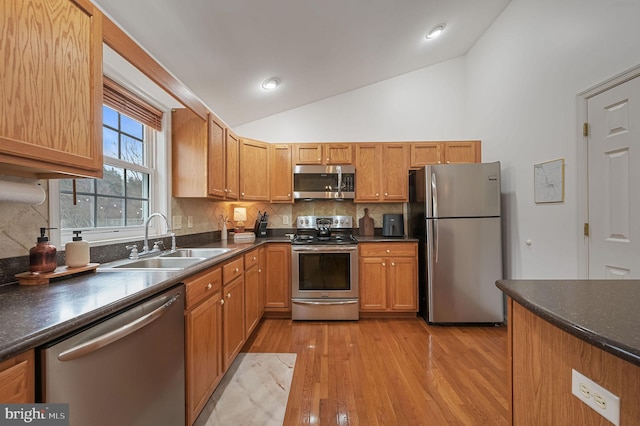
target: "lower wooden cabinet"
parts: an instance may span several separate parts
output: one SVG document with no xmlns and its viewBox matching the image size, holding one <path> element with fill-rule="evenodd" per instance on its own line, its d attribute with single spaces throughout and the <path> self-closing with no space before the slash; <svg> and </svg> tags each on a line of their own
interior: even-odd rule
<svg viewBox="0 0 640 426">
<path fill-rule="evenodd" d="M 30 350 L 0 363 L 0 403 L 6 404 L 8 403 L 12 404 L 35 403 L 35 380 L 34 351 Z"/>
<path fill-rule="evenodd" d="M 233 361 L 240 351 L 245 341 L 245 319 L 244 296 L 244 274 L 234 278 L 230 281 L 225 281 L 223 288 L 223 363 L 225 372 L 229 368 Z M 242 256 L 238 259 L 242 264 Z"/>
<path fill-rule="evenodd" d="M 393 242 L 389 243 L 382 242 L 378 243 L 359 243 L 359 278 L 360 310 L 364 312 L 418 312 L 417 258 L 417 243 L 409 242 Z"/>
<path fill-rule="evenodd" d="M 223 375 L 222 352 L 222 295 L 221 290 L 222 276 L 220 267 L 215 267 L 185 280 L 186 294 L 186 331 L 185 365 L 186 369 L 186 419 L 188 426 L 193 423 L 217 386 Z"/>
<path fill-rule="evenodd" d="M 245 290 L 244 294 L 245 302 L 244 310 L 245 314 L 245 325 L 246 329 L 245 334 L 248 337 L 253 331 L 261 319 L 264 303 L 262 298 L 264 293 L 261 289 L 261 274 L 259 266 L 259 250 L 256 249 L 244 255 L 245 274 L 244 279 Z"/>
<path fill-rule="evenodd" d="M 265 311 L 270 312 L 291 312 L 291 243 L 275 243 L 267 245 L 266 252 L 266 263 L 267 267 L 264 303 Z"/>
</svg>

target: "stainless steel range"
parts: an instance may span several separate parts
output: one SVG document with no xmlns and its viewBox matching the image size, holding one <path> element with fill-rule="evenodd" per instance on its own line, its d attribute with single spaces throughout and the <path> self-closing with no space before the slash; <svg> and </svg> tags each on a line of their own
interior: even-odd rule
<svg viewBox="0 0 640 426">
<path fill-rule="evenodd" d="M 297 232 L 292 242 L 292 320 L 359 320 L 357 240 L 352 236 L 353 222 L 352 216 L 299 216 L 296 220 Z"/>
</svg>

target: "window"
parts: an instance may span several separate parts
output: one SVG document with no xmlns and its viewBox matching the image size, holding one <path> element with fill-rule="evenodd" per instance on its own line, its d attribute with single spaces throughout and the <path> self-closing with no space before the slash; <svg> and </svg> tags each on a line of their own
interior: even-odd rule
<svg viewBox="0 0 640 426">
<path fill-rule="evenodd" d="M 144 220 L 153 212 L 158 211 L 168 214 L 166 155 L 164 142 L 165 136 L 162 130 L 162 112 L 149 105 L 116 83 L 104 77 L 103 128 L 103 179 L 68 179 L 50 182 L 50 198 L 55 206 L 50 207 L 52 224 L 59 223 L 59 245 L 71 240 L 73 230 L 81 230 L 84 237 L 93 243 L 101 240 L 105 243 L 142 237 Z M 164 231 L 164 224 L 153 220 L 150 225 L 150 235 L 157 235 Z M 58 203 L 53 202 L 54 196 Z"/>
<path fill-rule="evenodd" d="M 76 229 L 139 226 L 149 214 L 150 190 L 150 177 L 154 172 L 146 166 L 145 125 L 103 105 L 103 140 L 104 166 L 102 179 L 79 179 L 75 180 L 76 190 L 76 201 L 74 205 L 73 180 L 64 180 L 60 182 L 60 216 L 62 229 Z"/>
</svg>

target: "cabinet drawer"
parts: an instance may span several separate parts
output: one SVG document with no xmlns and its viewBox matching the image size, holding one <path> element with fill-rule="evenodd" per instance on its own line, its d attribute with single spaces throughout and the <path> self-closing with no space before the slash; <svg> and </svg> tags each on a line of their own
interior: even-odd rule
<svg viewBox="0 0 640 426">
<path fill-rule="evenodd" d="M 223 265 L 223 285 L 228 284 L 236 278 L 244 273 L 243 261 L 243 257 L 241 256 Z"/>
<path fill-rule="evenodd" d="M 396 256 L 417 256 L 417 243 L 388 243 L 359 243 L 359 250 L 360 256 L 373 256 L 377 257 Z"/>
<path fill-rule="evenodd" d="M 219 266 L 193 276 L 185 280 L 186 296 L 185 308 L 188 310 L 195 306 L 221 289 L 222 283 L 222 271 Z"/>
<path fill-rule="evenodd" d="M 258 265 L 258 250 L 256 249 L 244 255 L 244 266 L 245 270 L 248 270 Z"/>
</svg>

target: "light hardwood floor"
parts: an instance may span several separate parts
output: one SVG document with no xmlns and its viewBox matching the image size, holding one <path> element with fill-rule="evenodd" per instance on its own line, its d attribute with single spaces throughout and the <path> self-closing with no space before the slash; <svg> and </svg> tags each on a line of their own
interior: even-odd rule
<svg viewBox="0 0 640 426">
<path fill-rule="evenodd" d="M 279 319 L 264 319 L 243 350 L 247 352 L 295 352 L 297 356 L 284 425 L 503 425 L 508 424 L 507 379 L 507 327 L 479 327 L 429 326 L 422 319 L 364 319 L 352 322 L 301 322 Z"/>
</svg>

